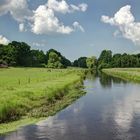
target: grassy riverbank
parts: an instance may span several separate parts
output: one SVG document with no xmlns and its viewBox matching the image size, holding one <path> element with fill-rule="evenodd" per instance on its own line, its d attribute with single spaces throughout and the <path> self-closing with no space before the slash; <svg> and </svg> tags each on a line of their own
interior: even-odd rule
<svg viewBox="0 0 140 140">
<path fill-rule="evenodd" d="M 114 68 L 110 69 L 103 69 L 102 71 L 107 74 L 112 76 L 116 77 L 129 81 L 137 82 L 140 83 L 140 68 Z"/>
<path fill-rule="evenodd" d="M 22 125 L 31 123 L 36 121 L 43 117 L 47 117 L 47 116 L 55 114 L 55 113 L 63 108 L 68 105 L 82 95 L 84 93 L 80 90 L 82 85 L 82 79 L 84 75 L 84 70 L 74 69 L 54 70 L 42 68 L 10 68 L 8 69 L 0 69 L 0 105 L 0 133 L 4 133 L 13 130 Z"/>
</svg>

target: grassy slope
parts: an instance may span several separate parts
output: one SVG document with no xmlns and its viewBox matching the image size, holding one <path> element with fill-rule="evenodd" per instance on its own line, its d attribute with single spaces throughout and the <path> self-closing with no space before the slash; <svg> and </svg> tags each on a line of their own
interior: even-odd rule
<svg viewBox="0 0 140 140">
<path fill-rule="evenodd" d="M 102 71 L 107 74 L 113 76 L 126 80 L 127 80 L 140 83 L 140 68 L 113 68 L 111 69 L 103 69 Z"/>
<path fill-rule="evenodd" d="M 81 77 L 84 73 L 80 70 L 71 69 L 63 70 L 51 70 L 40 68 L 12 68 L 8 69 L 0 69 L 0 105 L 0 122 L 1 120 L 0 129 L 0 133 L 4 133 L 15 129 L 19 126 L 30 123 L 34 122 L 39 119 L 35 119 L 38 118 L 45 117 L 53 114 L 57 111 L 63 108 L 70 103 L 80 96 L 80 93 L 78 93 L 80 84 L 81 86 Z M 17 120 L 19 121 L 11 122 L 9 123 L 9 121 L 14 120 L 18 119 Z"/>
</svg>

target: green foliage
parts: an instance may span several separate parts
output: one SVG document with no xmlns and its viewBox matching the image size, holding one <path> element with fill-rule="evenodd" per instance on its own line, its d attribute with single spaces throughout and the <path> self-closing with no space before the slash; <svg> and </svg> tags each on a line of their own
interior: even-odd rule
<svg viewBox="0 0 140 140">
<path fill-rule="evenodd" d="M 31 55 L 30 46 L 27 44 L 23 42 L 18 42 L 14 41 L 7 46 L 11 48 L 14 50 L 14 57 L 17 65 L 20 66 L 30 66 L 31 64 Z M 12 58 L 11 56 L 10 58 Z"/>
<path fill-rule="evenodd" d="M 45 65 L 45 60 L 46 56 L 43 51 L 35 50 L 31 50 L 31 65 L 34 67 L 44 67 L 42 66 L 46 67 L 45 66 L 44 63 Z"/>
<path fill-rule="evenodd" d="M 4 45 L 0 44 L 0 65 L 6 66 L 17 66 L 36 67 L 46 67 L 46 65 L 50 68 L 66 68 L 69 66 L 71 66 L 83 68 L 91 68 L 95 66 L 99 68 L 97 69 L 108 68 L 119 68 L 136 67 L 140 67 L 140 54 L 133 55 L 125 54 L 127 53 L 121 54 L 116 54 L 112 55 L 112 51 L 108 50 L 103 50 L 100 55 L 97 61 L 97 62 L 93 62 L 93 58 L 96 61 L 95 58 L 94 58 L 81 57 L 74 61 L 73 64 L 67 59 L 59 52 L 53 49 L 50 49 L 45 55 L 43 51 L 39 50 L 32 50 L 30 46 L 27 44 L 23 42 L 20 42 L 14 41 L 6 45 Z M 50 55 L 50 53 L 56 54 L 52 57 L 56 57 L 57 60 L 54 62 Z"/>
<path fill-rule="evenodd" d="M 112 62 L 111 63 L 112 67 L 121 67 L 121 54 L 114 54 L 112 58 Z"/>
<path fill-rule="evenodd" d="M 86 64 L 87 57 L 80 57 L 79 59 L 74 61 L 73 64 L 74 67 L 87 68 L 87 62 Z"/>
<path fill-rule="evenodd" d="M 98 69 L 107 68 L 123 68 L 136 67 L 140 67 L 140 54 L 133 55 L 125 54 L 127 53 L 121 54 L 114 54 L 112 57 L 112 52 L 108 50 L 109 51 L 106 50 L 102 51 L 102 52 L 98 60 Z"/>
<path fill-rule="evenodd" d="M 50 52 L 49 55 L 49 57 L 47 67 L 50 68 L 63 68 L 64 67 L 62 63 L 61 62 L 61 57 L 57 56 L 59 55 L 54 52 Z"/>
<path fill-rule="evenodd" d="M 112 52 L 109 50 L 103 50 L 100 55 L 98 61 L 98 68 L 100 69 L 106 67 L 104 68 L 110 67 L 111 62 L 112 58 Z"/>
<path fill-rule="evenodd" d="M 16 52 L 14 48 L 10 45 L 0 45 L 0 57 L 1 61 L 2 61 L 9 65 L 14 65 L 16 62 Z"/>
<path fill-rule="evenodd" d="M 9 45 L 4 45 L 0 44 L 0 60 L 7 64 L 7 65 L 12 66 L 27 66 L 36 67 L 40 67 L 44 66 L 48 64 L 49 54 L 50 52 L 54 52 L 61 58 L 61 62 L 57 64 L 59 66 L 57 67 L 62 67 L 62 66 L 66 68 L 67 66 L 71 66 L 71 62 L 54 49 L 50 49 L 47 53 L 48 54 L 44 54 L 44 52 L 39 50 L 31 50 L 31 47 L 27 44 L 23 42 L 18 42 L 14 41 L 8 44 Z"/>
<path fill-rule="evenodd" d="M 56 54 L 57 54 L 60 59 L 60 62 L 63 66 L 65 68 L 69 66 L 71 66 L 71 62 L 67 59 L 59 52 L 53 49 L 50 49 L 46 54 L 46 62 L 48 66 L 49 56 L 49 54 L 52 52 Z M 60 67 L 61 67 L 61 66 L 60 65 Z"/>
<path fill-rule="evenodd" d="M 0 65 L 7 65 L 7 62 L 3 60 L 0 60 Z"/>
<path fill-rule="evenodd" d="M 87 58 L 86 60 L 86 64 L 89 69 L 95 69 L 96 67 L 96 65 L 97 61 L 95 56 L 90 57 L 92 58 Z"/>
<path fill-rule="evenodd" d="M 104 68 L 111 68 L 111 65 L 106 63 L 101 63 L 98 67 L 99 71 L 100 70 Z"/>
</svg>

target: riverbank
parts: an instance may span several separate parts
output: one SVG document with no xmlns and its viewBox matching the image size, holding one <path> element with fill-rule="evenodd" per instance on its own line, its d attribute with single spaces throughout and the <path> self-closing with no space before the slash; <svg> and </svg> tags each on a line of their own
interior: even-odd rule
<svg viewBox="0 0 140 140">
<path fill-rule="evenodd" d="M 82 83 L 85 71 L 80 69 L 71 69 L 55 70 L 40 68 L 11 68 L 9 69 L 0 69 L 0 96 L 1 94 L 0 103 L 0 134 L 5 133 L 16 129 L 21 126 L 37 122 L 38 121 L 56 113 L 58 111 L 62 109 L 70 104 L 85 93 L 82 90 Z"/>
<path fill-rule="evenodd" d="M 104 69 L 101 71 L 111 76 L 117 77 L 125 80 L 135 82 L 140 83 L 140 68 L 114 68 L 110 69 Z"/>
</svg>

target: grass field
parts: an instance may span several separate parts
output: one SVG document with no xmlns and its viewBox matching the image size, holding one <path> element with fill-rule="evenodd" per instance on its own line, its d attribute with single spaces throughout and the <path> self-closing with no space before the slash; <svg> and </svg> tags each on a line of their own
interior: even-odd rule
<svg viewBox="0 0 140 140">
<path fill-rule="evenodd" d="M 110 69 L 103 69 L 102 71 L 107 74 L 113 76 L 123 79 L 129 81 L 137 82 L 140 83 L 140 68 L 114 68 Z"/>
<path fill-rule="evenodd" d="M 54 70 L 42 68 L 9 68 L 7 69 L 0 69 L 0 124 L 1 122 L 0 127 L 1 129 L 9 126 L 4 124 L 8 123 L 12 121 L 18 120 L 22 120 L 24 118 L 29 118 L 36 117 L 40 118 L 41 117 L 45 117 L 53 114 L 57 111 L 69 104 L 76 98 L 80 96 L 78 89 L 81 85 L 81 81 L 84 74 L 84 70 L 74 69 L 66 69 Z M 7 129 L 0 132 L 5 132 L 9 130 Z M 15 125 L 14 123 L 15 127 L 17 127 L 16 123 Z M 21 121 L 22 123 L 25 121 Z"/>
</svg>

